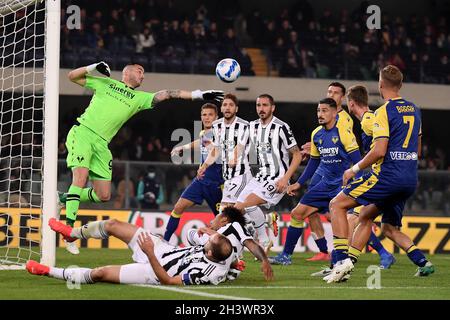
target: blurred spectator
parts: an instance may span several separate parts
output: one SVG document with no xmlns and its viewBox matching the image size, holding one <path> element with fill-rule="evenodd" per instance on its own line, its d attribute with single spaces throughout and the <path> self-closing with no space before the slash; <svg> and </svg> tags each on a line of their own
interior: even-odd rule
<svg viewBox="0 0 450 320">
<path fill-rule="evenodd" d="M 99 23 L 94 23 L 91 28 L 91 32 L 88 33 L 87 38 L 87 43 L 88 47 L 95 49 L 103 49 L 105 45 L 102 33 L 101 27 Z"/>
<path fill-rule="evenodd" d="M 287 50 L 287 53 L 282 65 L 280 72 L 280 76 L 283 77 L 299 77 L 303 71 L 292 48 L 291 48 Z"/>
<path fill-rule="evenodd" d="M 58 159 L 65 159 L 67 156 L 68 152 L 65 145 L 64 141 L 60 141 L 58 145 Z"/>
<path fill-rule="evenodd" d="M 136 52 L 139 53 L 143 53 L 148 54 L 151 47 L 152 48 L 155 44 L 155 40 L 152 33 L 151 29 L 147 28 L 144 28 L 143 32 L 139 33 L 136 44 Z"/>
<path fill-rule="evenodd" d="M 149 166 L 146 174 L 142 174 L 138 184 L 137 191 L 137 199 L 140 204 L 142 209 L 159 209 L 160 204 L 164 202 L 164 193 L 163 186 L 160 180 L 157 176 L 155 167 Z"/>
<path fill-rule="evenodd" d="M 136 16 L 136 12 L 134 9 L 130 9 L 127 16 L 124 19 L 124 21 L 125 31 L 127 35 L 135 39 L 136 39 L 143 26 L 142 21 Z"/>
</svg>

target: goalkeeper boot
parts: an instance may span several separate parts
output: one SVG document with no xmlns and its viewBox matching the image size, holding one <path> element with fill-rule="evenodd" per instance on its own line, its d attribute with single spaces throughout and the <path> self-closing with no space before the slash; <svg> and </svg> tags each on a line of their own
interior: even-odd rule
<svg viewBox="0 0 450 320">
<path fill-rule="evenodd" d="M 307 261 L 330 261 L 330 255 L 329 253 L 318 252 L 312 257 L 305 260 Z"/>
<path fill-rule="evenodd" d="M 416 274 L 414 276 L 420 277 L 427 276 L 431 275 L 435 270 L 434 265 L 430 262 L 429 261 L 422 267 L 418 267 Z"/>
<path fill-rule="evenodd" d="M 383 269 L 389 269 L 396 261 L 395 257 L 391 254 L 390 253 L 388 254 L 384 254 L 380 256 L 380 268 Z"/>
<path fill-rule="evenodd" d="M 50 268 L 33 260 L 28 260 L 26 264 L 26 270 L 30 273 L 34 275 L 48 275 L 50 270 Z"/>
<path fill-rule="evenodd" d="M 80 253 L 78 248 L 75 242 L 74 241 L 70 242 L 68 240 L 64 239 L 65 247 L 66 245 L 66 250 L 70 253 L 74 255 L 78 255 Z"/>
<path fill-rule="evenodd" d="M 291 255 L 288 255 L 282 252 L 281 253 L 274 257 L 269 257 L 268 259 L 270 264 L 277 265 L 290 265 L 292 262 Z"/>
</svg>

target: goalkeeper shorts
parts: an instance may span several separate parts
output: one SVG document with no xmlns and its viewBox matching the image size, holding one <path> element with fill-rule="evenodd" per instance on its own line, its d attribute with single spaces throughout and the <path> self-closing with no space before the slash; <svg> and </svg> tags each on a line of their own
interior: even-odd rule
<svg viewBox="0 0 450 320">
<path fill-rule="evenodd" d="M 67 137 L 66 146 L 68 151 L 67 160 L 67 167 L 71 169 L 82 167 L 89 169 L 89 176 L 90 180 L 112 180 L 112 155 L 108 147 L 108 142 L 88 128 L 82 125 L 74 125 L 70 130 Z"/>
</svg>

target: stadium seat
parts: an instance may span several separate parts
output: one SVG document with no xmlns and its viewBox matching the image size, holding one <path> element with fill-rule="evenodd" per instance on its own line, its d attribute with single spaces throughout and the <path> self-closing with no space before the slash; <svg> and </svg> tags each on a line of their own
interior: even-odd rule
<svg viewBox="0 0 450 320">
<path fill-rule="evenodd" d="M 143 66 L 145 70 L 148 70 L 149 68 L 149 59 L 146 55 L 142 54 L 135 54 L 133 57 L 132 61 L 135 63 L 139 64 Z"/>
<path fill-rule="evenodd" d="M 152 64 L 153 66 L 153 68 L 152 68 L 154 72 L 167 72 L 167 66 L 166 59 L 160 56 L 155 56 L 155 57 Z"/>
<path fill-rule="evenodd" d="M 169 60 L 168 58 L 167 64 L 168 72 L 173 73 L 183 73 L 184 71 L 184 65 L 182 59 L 178 58 L 170 58 Z"/>
<path fill-rule="evenodd" d="M 199 63 L 197 59 L 192 57 L 189 57 L 184 59 L 184 64 L 186 69 L 188 73 L 197 73 L 199 65 Z"/>
<path fill-rule="evenodd" d="M 199 69 L 199 73 L 204 74 L 213 74 L 215 73 L 216 61 L 208 58 L 209 59 L 202 59 L 200 60 Z"/>
</svg>

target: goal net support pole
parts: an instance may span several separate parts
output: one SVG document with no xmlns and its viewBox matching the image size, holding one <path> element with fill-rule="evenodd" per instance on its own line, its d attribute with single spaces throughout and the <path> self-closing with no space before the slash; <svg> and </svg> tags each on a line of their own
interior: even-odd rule
<svg viewBox="0 0 450 320">
<path fill-rule="evenodd" d="M 57 170 L 58 166 L 57 159 L 58 134 L 59 82 L 60 40 L 60 0 L 46 0 L 46 19 L 45 40 L 45 75 L 44 88 L 45 92 L 44 101 L 44 132 L 43 155 L 43 202 L 41 226 L 41 263 L 51 266 L 55 266 L 56 237 L 54 232 L 49 228 L 48 222 L 51 217 L 57 218 Z"/>
</svg>

